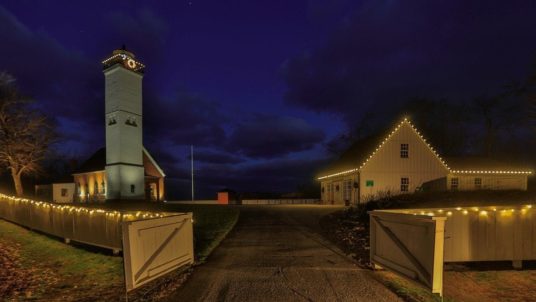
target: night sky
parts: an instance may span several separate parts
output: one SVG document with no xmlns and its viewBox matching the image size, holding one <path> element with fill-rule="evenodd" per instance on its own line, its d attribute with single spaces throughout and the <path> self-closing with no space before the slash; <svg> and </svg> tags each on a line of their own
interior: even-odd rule
<svg viewBox="0 0 536 302">
<path fill-rule="evenodd" d="M 144 82 L 144 144 L 166 172 L 175 198 L 189 198 L 189 146 L 194 144 L 199 198 L 214 198 L 216 190 L 227 187 L 242 191 L 290 192 L 311 181 L 315 171 L 333 155 L 327 152 L 326 144 L 350 129 L 369 112 L 374 111 L 379 115 L 410 97 L 425 96 L 462 102 L 478 95 L 496 93 L 503 84 L 525 78 L 536 57 L 536 4 L 531 1 L 297 1 L 86 1 L 3 1 L 0 5 L 0 69 L 16 77 L 21 90 L 33 96 L 40 107 L 57 121 L 63 139 L 54 148 L 66 157 L 85 158 L 104 145 L 104 79 L 100 62 L 124 43 L 146 67 Z M 386 125 L 395 121 L 385 120 Z"/>
</svg>

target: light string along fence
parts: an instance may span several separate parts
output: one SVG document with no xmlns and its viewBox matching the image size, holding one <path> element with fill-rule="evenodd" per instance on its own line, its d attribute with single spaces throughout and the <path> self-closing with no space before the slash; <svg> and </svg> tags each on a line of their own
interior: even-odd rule
<svg viewBox="0 0 536 302">
<path fill-rule="evenodd" d="M 64 205 L 32 200 L 24 198 L 19 198 L 6 195 L 0 193 L 0 218 L 18 224 L 22 226 L 58 237 L 64 238 L 67 243 L 72 240 L 82 243 L 111 249 L 116 253 L 122 250 L 122 222 L 129 221 L 158 218 L 174 215 L 175 213 L 141 211 L 123 212 L 112 210 L 86 208 L 78 206 Z"/>
<path fill-rule="evenodd" d="M 396 210 L 383 210 L 381 211 L 413 216 L 446 217 L 445 226 L 445 262 L 486 261 L 513 261 L 514 268 L 521 268 L 523 260 L 536 260 L 536 237 L 532 236 L 536 233 L 536 211 L 533 207 L 533 202 L 527 204 L 504 206 L 478 206 L 443 208 L 406 209 Z"/>
</svg>

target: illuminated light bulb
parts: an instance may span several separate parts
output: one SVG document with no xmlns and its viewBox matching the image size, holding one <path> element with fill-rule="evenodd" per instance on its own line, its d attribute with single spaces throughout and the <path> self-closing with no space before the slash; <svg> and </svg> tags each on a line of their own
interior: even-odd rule
<svg viewBox="0 0 536 302">
<path fill-rule="evenodd" d="M 485 216 L 487 216 L 488 212 L 484 210 L 485 211 L 481 211 L 480 214 L 480 215 Z"/>
<path fill-rule="evenodd" d="M 461 207 L 457 207 L 456 210 L 460 211 L 462 208 Z"/>
<path fill-rule="evenodd" d="M 452 216 L 453 213 L 450 211 L 448 211 L 447 214 L 447 216 Z"/>
<path fill-rule="evenodd" d="M 464 215 L 467 215 L 468 213 L 467 209 L 466 211 L 465 209 L 463 212 Z"/>
<path fill-rule="evenodd" d="M 527 205 L 526 207 L 527 209 L 531 209 L 532 207 L 532 205 Z"/>
</svg>

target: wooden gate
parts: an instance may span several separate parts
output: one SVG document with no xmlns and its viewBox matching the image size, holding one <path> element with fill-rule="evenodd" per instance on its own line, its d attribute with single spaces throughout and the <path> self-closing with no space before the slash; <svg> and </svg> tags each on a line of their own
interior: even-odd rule
<svg viewBox="0 0 536 302">
<path fill-rule="evenodd" d="M 422 284 L 433 292 L 442 296 L 444 229 L 446 217 L 433 217 L 425 215 L 415 215 L 385 211 L 371 211 L 370 216 L 370 258 L 373 265 L 385 268 Z"/>
<path fill-rule="evenodd" d="M 127 291 L 134 289 L 161 276 L 178 268 L 193 264 L 194 260 L 193 241 L 192 213 L 181 214 L 150 219 L 131 221 L 125 221 L 123 224 L 123 241 L 124 263 L 126 285 Z"/>
</svg>

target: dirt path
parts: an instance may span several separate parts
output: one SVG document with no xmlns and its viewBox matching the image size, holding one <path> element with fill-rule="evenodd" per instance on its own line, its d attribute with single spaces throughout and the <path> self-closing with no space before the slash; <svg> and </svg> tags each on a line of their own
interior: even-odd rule
<svg viewBox="0 0 536 302">
<path fill-rule="evenodd" d="M 196 268 L 192 277 L 175 293 L 170 297 L 169 301 L 400 301 L 397 297 L 374 278 L 371 271 L 360 269 L 350 261 L 334 246 L 317 235 L 319 217 L 337 209 L 333 207 L 305 206 L 291 206 L 265 207 L 242 206 L 240 220 L 235 229 L 210 258 L 206 264 Z"/>
</svg>

